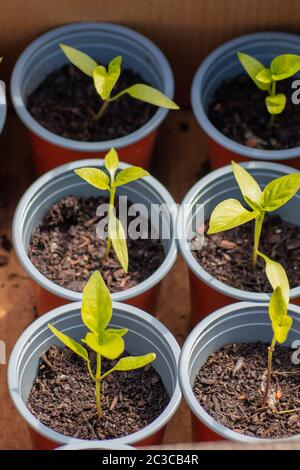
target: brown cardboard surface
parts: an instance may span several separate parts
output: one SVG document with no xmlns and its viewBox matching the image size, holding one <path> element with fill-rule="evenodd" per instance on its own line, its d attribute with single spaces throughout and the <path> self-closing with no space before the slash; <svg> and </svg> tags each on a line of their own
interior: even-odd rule
<svg viewBox="0 0 300 470">
<path fill-rule="evenodd" d="M 202 59 L 217 46 L 229 39 L 242 34 L 262 30 L 279 30 L 300 33 L 300 9 L 299 0 L 135 0 L 0 0 L 0 54 L 5 59 L 1 67 L 1 74 L 7 80 L 14 63 L 21 51 L 35 38 L 42 33 L 56 26 L 71 22 L 88 20 L 117 22 L 133 28 L 143 33 L 156 42 L 168 57 L 175 74 L 177 95 L 181 103 L 188 104 L 190 86 L 193 74 Z"/>
</svg>

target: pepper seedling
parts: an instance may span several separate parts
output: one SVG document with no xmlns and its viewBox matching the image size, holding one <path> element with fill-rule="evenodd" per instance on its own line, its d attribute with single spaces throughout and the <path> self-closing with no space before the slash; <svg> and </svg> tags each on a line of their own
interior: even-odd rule
<svg viewBox="0 0 300 470">
<path fill-rule="evenodd" d="M 96 353 L 96 365 L 94 373 L 88 350 L 78 342 L 58 330 L 53 325 L 47 324 L 54 335 L 72 351 L 85 361 L 89 373 L 95 384 L 95 393 L 98 417 L 101 417 L 101 381 L 110 374 L 116 371 L 129 371 L 141 368 L 152 362 L 156 359 L 156 355 L 152 352 L 142 356 L 129 356 L 121 358 L 112 368 L 102 374 L 101 370 L 102 362 L 102 357 L 111 360 L 115 360 L 125 351 L 125 345 L 123 337 L 128 331 L 128 328 L 117 329 L 108 327 L 112 317 L 112 301 L 110 293 L 106 285 L 99 272 L 95 271 L 91 276 L 86 285 L 83 292 L 81 315 L 82 321 L 89 331 L 82 341 L 85 344 Z"/>
<path fill-rule="evenodd" d="M 95 116 L 95 119 L 99 119 L 107 108 L 110 103 L 117 100 L 122 96 L 127 94 L 133 98 L 149 103 L 155 106 L 169 109 L 178 110 L 178 105 L 167 97 L 160 91 L 148 85 L 140 83 L 135 84 L 121 91 L 112 97 L 111 92 L 117 83 L 121 73 L 122 56 L 118 56 L 112 59 L 109 63 L 107 67 L 98 63 L 85 53 L 74 48 L 64 44 L 60 44 L 61 49 L 72 64 L 84 73 L 93 79 L 94 85 L 97 92 L 103 102 L 98 112 Z"/>
<path fill-rule="evenodd" d="M 297 192 L 300 187 L 300 173 L 294 173 L 277 178 L 268 183 L 262 191 L 260 187 L 251 174 L 244 168 L 238 164 L 232 161 L 232 167 L 234 175 L 245 201 L 249 205 L 252 210 L 250 211 L 244 208 L 238 200 L 232 198 L 223 201 L 216 206 L 211 215 L 209 226 L 208 234 L 212 234 L 228 230 L 241 225 L 255 219 L 254 243 L 253 254 L 253 265 L 256 266 L 257 256 L 264 217 L 266 212 L 272 212 L 278 209 L 288 202 Z"/>
<path fill-rule="evenodd" d="M 122 224 L 115 214 L 115 196 L 117 187 L 119 187 L 139 179 L 150 175 L 147 171 L 139 167 L 134 166 L 123 169 L 116 174 L 119 164 L 118 154 L 113 148 L 105 155 L 104 165 L 108 172 L 109 176 L 103 171 L 97 168 L 88 168 L 88 167 L 76 169 L 75 173 L 91 185 L 101 190 L 107 190 L 109 193 L 108 230 L 108 239 L 105 254 L 106 258 L 109 253 L 112 245 L 116 255 L 124 271 L 128 272 L 128 252 L 125 234 Z"/>
<path fill-rule="evenodd" d="M 237 54 L 240 62 L 250 77 L 259 89 L 268 93 L 265 99 L 265 102 L 267 109 L 271 116 L 270 125 L 273 124 L 275 115 L 282 113 L 286 105 L 286 95 L 283 93 L 276 93 L 276 86 L 277 82 L 293 76 L 300 70 L 300 56 L 293 54 L 285 54 L 275 57 L 271 62 L 270 66 L 266 67 L 259 61 L 255 58 L 242 52 L 238 52 Z"/>
<path fill-rule="evenodd" d="M 289 282 L 285 271 L 281 264 L 272 260 L 264 254 L 258 251 L 258 255 L 265 261 L 265 271 L 273 290 L 269 305 L 269 316 L 271 321 L 273 332 L 273 338 L 271 344 L 268 349 L 268 363 L 266 384 L 262 404 L 263 408 L 266 405 L 268 398 L 270 388 L 272 372 L 272 359 L 274 350 L 277 342 L 281 344 L 285 342 L 293 322 L 293 319 L 288 315 L 289 293 Z"/>
</svg>

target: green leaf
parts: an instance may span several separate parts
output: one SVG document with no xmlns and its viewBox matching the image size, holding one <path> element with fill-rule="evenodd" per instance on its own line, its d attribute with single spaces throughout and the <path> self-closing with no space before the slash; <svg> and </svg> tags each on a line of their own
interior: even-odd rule
<svg viewBox="0 0 300 470">
<path fill-rule="evenodd" d="M 243 224 L 252 220 L 258 215 L 257 211 L 250 212 L 244 208 L 238 200 L 232 199 L 227 199 L 216 206 L 211 215 L 209 227 L 208 234 L 212 234 L 227 230 Z"/>
<path fill-rule="evenodd" d="M 275 115 L 282 113 L 285 107 L 286 103 L 286 97 L 284 94 L 280 93 L 272 96 L 267 96 L 265 99 L 266 105 L 269 113 Z"/>
<path fill-rule="evenodd" d="M 114 334 L 118 335 L 122 337 L 127 334 L 128 330 L 127 328 L 119 329 L 115 329 L 109 328 L 105 330 L 105 334 Z"/>
<path fill-rule="evenodd" d="M 89 330 L 96 334 L 100 342 L 101 340 L 105 329 L 111 320 L 112 312 L 112 301 L 110 293 L 99 271 L 95 271 L 89 279 L 83 291 L 82 306 L 81 312 L 83 323 L 87 326 Z"/>
<path fill-rule="evenodd" d="M 110 190 L 110 183 L 109 178 L 107 174 L 101 170 L 96 168 L 81 168 L 74 170 L 77 175 L 90 184 L 95 187 L 102 190 Z"/>
<path fill-rule="evenodd" d="M 119 160 L 118 155 L 115 149 L 113 148 L 111 148 L 105 157 L 105 166 L 106 168 L 109 172 L 113 181 L 114 177 L 114 176 L 117 169 L 119 165 Z"/>
<path fill-rule="evenodd" d="M 88 352 L 87 351 L 82 345 L 66 335 L 62 333 L 53 326 L 52 325 L 48 323 L 48 327 L 57 338 L 71 350 L 83 359 L 88 362 L 89 362 Z"/>
<path fill-rule="evenodd" d="M 273 292 L 270 300 L 269 309 L 269 315 L 272 323 L 272 327 L 276 341 L 283 344 L 286 340 L 290 329 L 293 323 L 293 319 L 287 315 L 287 305 L 283 295 L 280 287 L 278 286 Z"/>
<path fill-rule="evenodd" d="M 247 170 L 240 165 L 232 161 L 232 167 L 235 178 L 246 201 L 252 207 L 254 205 L 256 209 L 260 204 L 260 200 L 262 195 L 262 192 L 257 182 Z"/>
<path fill-rule="evenodd" d="M 293 54 L 284 54 L 276 57 L 272 60 L 271 65 L 272 76 L 273 80 L 277 81 L 285 79 L 290 77 L 297 73 L 300 69 L 300 56 Z"/>
<path fill-rule="evenodd" d="M 72 47 L 63 44 L 59 44 L 62 50 L 72 64 L 82 71 L 82 72 L 91 77 L 92 77 L 94 69 L 97 67 L 97 62 L 96 62 L 90 57 L 86 54 Z"/>
<path fill-rule="evenodd" d="M 114 360 L 120 356 L 124 352 L 125 346 L 124 340 L 120 335 L 116 334 L 110 334 L 105 331 L 102 343 L 99 342 L 97 336 L 93 333 L 87 333 L 85 340 L 86 344 L 94 351 L 104 357 L 110 360 Z"/>
<path fill-rule="evenodd" d="M 263 258 L 266 264 L 265 270 L 269 281 L 274 291 L 278 287 L 280 287 L 281 291 L 287 305 L 289 302 L 289 283 L 287 275 L 282 265 L 278 262 L 274 261 L 264 254 L 258 251 L 258 255 Z"/>
<path fill-rule="evenodd" d="M 122 225 L 120 221 L 116 218 L 114 209 L 111 205 L 109 212 L 108 235 L 111 240 L 114 250 L 119 261 L 122 267 L 127 274 L 128 271 L 128 252 L 126 240 L 124 230 Z"/>
<path fill-rule="evenodd" d="M 119 78 L 121 71 L 121 67 L 120 69 L 122 59 L 120 55 L 112 60 L 109 64 L 107 72 L 105 67 L 99 64 L 93 71 L 93 78 L 95 87 L 102 100 L 107 100 L 110 96 L 111 92 Z"/>
<path fill-rule="evenodd" d="M 140 167 L 137 167 L 133 166 L 128 168 L 127 168 L 120 171 L 117 175 L 115 181 L 115 186 L 121 186 L 134 181 L 141 178 L 146 177 L 151 175 L 147 172 L 147 171 Z"/>
<path fill-rule="evenodd" d="M 295 174 L 286 175 L 282 177 L 276 179 L 270 182 L 264 189 L 262 197 L 262 206 L 265 211 L 272 211 L 276 210 L 281 207 L 285 204 L 297 193 L 300 188 L 300 173 L 293 173 Z"/>
<path fill-rule="evenodd" d="M 178 110 L 179 106 L 173 101 L 167 97 L 160 91 L 148 85 L 142 84 L 136 84 L 131 86 L 117 95 L 118 97 L 126 93 L 130 95 L 131 97 L 151 104 L 155 106 L 170 109 Z"/>
<path fill-rule="evenodd" d="M 250 77 L 254 82 L 259 89 L 266 91 L 269 89 L 269 84 L 268 84 L 261 82 L 256 78 L 259 73 L 260 72 L 265 69 L 264 65 L 256 59 L 247 54 L 240 52 L 237 53 L 237 54 L 240 61 L 242 65 Z"/>
<path fill-rule="evenodd" d="M 126 371 L 133 370 L 144 367 L 148 364 L 152 362 L 156 359 L 156 357 L 155 353 L 148 353 L 148 354 L 141 356 L 130 356 L 123 358 L 121 358 L 115 366 L 114 369 L 116 371 Z"/>
<path fill-rule="evenodd" d="M 272 81 L 272 73 L 270 69 L 268 68 L 263 68 L 256 76 L 256 80 L 260 82 L 261 83 L 270 85 Z"/>
</svg>

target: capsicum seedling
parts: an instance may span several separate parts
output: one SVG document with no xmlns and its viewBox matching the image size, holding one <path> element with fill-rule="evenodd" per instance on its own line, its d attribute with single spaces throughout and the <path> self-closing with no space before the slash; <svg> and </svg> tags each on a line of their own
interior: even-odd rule
<svg viewBox="0 0 300 470">
<path fill-rule="evenodd" d="M 87 167 L 76 169 L 75 173 L 91 185 L 101 190 L 107 190 L 109 193 L 108 230 L 108 239 L 106 247 L 105 258 L 109 253 L 112 245 L 116 255 L 124 271 L 128 272 L 128 252 L 125 234 L 122 224 L 115 214 L 115 196 L 117 187 L 123 186 L 128 183 L 147 176 L 150 176 L 148 172 L 140 167 L 133 166 L 123 169 L 116 174 L 119 164 L 118 154 L 112 147 L 105 157 L 104 163 L 109 175 L 109 176 L 103 171 L 97 168 Z"/>
<path fill-rule="evenodd" d="M 273 180 L 262 190 L 251 174 L 239 164 L 232 162 L 233 173 L 241 191 L 245 201 L 251 209 L 250 211 L 243 207 L 241 203 L 235 199 L 228 199 L 223 201 L 216 206 L 211 215 L 209 226 L 208 234 L 213 234 L 234 228 L 255 219 L 254 245 L 253 252 L 253 265 L 256 266 L 257 254 L 264 218 L 266 212 L 272 212 L 278 209 L 288 202 L 297 192 L 300 188 L 300 173 L 289 174 Z"/>
<path fill-rule="evenodd" d="M 106 68 L 104 65 L 100 65 L 88 55 L 74 48 L 64 44 L 59 44 L 62 50 L 71 63 L 84 73 L 92 78 L 96 90 L 103 102 L 98 112 L 94 118 L 99 120 L 110 103 L 117 100 L 122 96 L 127 94 L 133 98 L 149 103 L 155 106 L 175 110 L 179 109 L 178 105 L 167 97 L 160 91 L 148 85 L 140 83 L 131 86 L 121 91 L 112 97 L 111 93 L 120 76 L 121 72 L 122 57 L 118 56 L 111 60 Z"/>
<path fill-rule="evenodd" d="M 262 63 L 253 57 L 242 52 L 237 52 L 238 58 L 244 68 L 259 89 L 268 93 L 265 99 L 267 109 L 271 116 L 270 126 L 273 124 L 275 115 L 282 113 L 286 105 L 286 96 L 282 93 L 276 93 L 276 86 L 277 82 L 293 76 L 300 70 L 300 56 L 293 54 L 285 54 L 275 57 L 272 61 L 269 67 L 265 67 Z"/>
<path fill-rule="evenodd" d="M 96 353 L 96 367 L 94 372 L 92 369 L 92 364 L 90 359 L 88 350 L 81 344 L 58 330 L 53 325 L 47 324 L 54 335 L 64 344 L 82 359 L 85 361 L 90 375 L 95 384 L 95 393 L 98 417 L 101 417 L 101 381 L 106 377 L 115 371 L 129 371 L 141 368 L 152 362 L 156 359 L 156 355 L 152 352 L 142 356 L 129 356 L 121 358 L 112 368 L 102 374 L 101 368 L 102 362 L 102 357 L 112 360 L 116 360 L 125 350 L 125 345 L 123 337 L 129 330 L 125 328 L 121 329 L 107 328 L 112 318 L 112 300 L 108 289 L 99 272 L 95 271 L 92 275 L 84 288 L 83 295 L 81 313 L 82 321 L 89 330 L 82 342 Z"/>
<path fill-rule="evenodd" d="M 264 254 L 258 251 L 258 255 L 264 259 L 265 263 L 265 270 L 269 281 L 273 289 L 269 305 L 269 314 L 272 326 L 273 334 L 273 338 L 271 344 L 268 349 L 268 362 L 267 377 L 262 406 L 266 405 L 268 398 L 271 381 L 272 371 L 272 359 L 274 350 L 277 342 L 281 344 L 285 342 L 293 322 L 293 319 L 288 315 L 289 293 L 289 282 L 285 271 L 281 264 L 272 260 Z"/>
</svg>

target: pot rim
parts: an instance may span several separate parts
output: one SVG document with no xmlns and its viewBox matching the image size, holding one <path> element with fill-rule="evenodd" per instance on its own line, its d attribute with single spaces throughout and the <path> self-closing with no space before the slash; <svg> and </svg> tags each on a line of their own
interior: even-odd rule
<svg viewBox="0 0 300 470">
<path fill-rule="evenodd" d="M 43 34 L 33 41 L 30 44 L 20 55 L 14 67 L 11 80 L 11 98 L 16 112 L 23 123 L 28 129 L 40 138 L 53 145 L 74 151 L 81 152 L 101 152 L 109 150 L 112 146 L 118 149 L 131 145 L 147 136 L 156 130 L 166 117 L 169 110 L 159 107 L 150 120 L 141 127 L 133 132 L 125 136 L 111 140 L 95 142 L 86 142 L 69 139 L 58 135 L 46 129 L 35 120 L 28 111 L 22 97 L 22 93 L 21 72 L 28 58 L 39 48 L 57 37 L 57 42 L 64 33 L 81 32 L 93 29 L 97 31 L 117 32 L 120 36 L 128 37 L 139 43 L 153 54 L 161 67 L 161 73 L 163 77 L 164 87 L 162 91 L 172 100 L 174 96 L 174 77 L 169 63 L 167 59 L 160 49 L 149 39 L 143 35 L 129 28 L 116 23 L 102 22 L 77 22 L 55 28 Z"/>
<path fill-rule="evenodd" d="M 59 296 L 70 301 L 80 301 L 82 297 L 82 293 L 73 291 L 59 285 L 50 280 L 45 276 L 34 266 L 29 257 L 24 246 L 22 233 L 23 221 L 28 205 L 36 193 L 42 189 L 45 183 L 52 179 L 64 174 L 65 172 L 73 170 L 80 167 L 101 167 L 105 164 L 103 159 L 84 159 L 65 164 L 47 172 L 36 180 L 25 192 L 21 198 L 15 211 L 12 228 L 14 248 L 19 261 L 30 277 L 32 279 L 43 288 L 55 295 Z M 170 210 L 170 219 L 173 225 L 173 234 L 169 250 L 162 263 L 158 269 L 149 277 L 140 283 L 126 290 L 117 292 L 112 294 L 113 301 L 124 301 L 142 294 L 156 285 L 164 278 L 174 265 L 177 257 L 176 228 L 177 209 L 175 214 Z M 168 190 L 153 176 L 149 176 L 143 181 L 151 187 L 157 190 L 166 204 L 175 208 L 175 202 Z M 132 166 L 120 161 L 119 170 Z"/>
<path fill-rule="evenodd" d="M 75 444 L 67 444 L 63 446 L 61 446 L 55 449 L 56 450 L 62 451 L 75 450 L 132 450 L 130 451 L 137 450 L 133 447 L 125 444 L 116 444 L 112 442 L 110 442 L 108 446 L 105 442 L 96 441 L 92 441 L 88 442 L 87 440 L 87 442 Z"/>
<path fill-rule="evenodd" d="M 244 301 L 250 301 L 254 302 L 258 301 L 267 302 L 272 293 L 258 293 L 243 290 L 229 286 L 215 278 L 205 270 L 197 261 L 190 250 L 187 238 L 178 236 L 185 224 L 186 217 L 184 210 L 185 205 L 190 205 L 193 200 L 195 195 L 213 181 L 223 175 L 225 176 L 232 172 L 231 164 L 213 171 L 204 177 L 193 186 L 188 192 L 180 205 L 177 220 L 177 234 L 179 250 L 189 269 L 203 282 L 216 291 L 233 298 Z M 240 163 L 245 169 L 263 169 L 267 168 L 271 170 L 279 170 L 286 174 L 297 173 L 297 169 L 281 164 L 268 162 L 254 161 Z M 300 282 L 298 286 L 290 289 L 290 298 L 292 299 L 300 296 Z"/>
<path fill-rule="evenodd" d="M 202 100 L 202 90 L 206 75 L 212 63 L 216 62 L 220 57 L 225 55 L 234 49 L 250 42 L 266 40 L 285 40 L 296 43 L 300 46 L 300 35 L 276 31 L 266 32 L 262 31 L 241 36 L 226 42 L 222 45 L 218 47 L 205 58 L 198 68 L 194 76 L 191 89 L 191 99 L 193 112 L 199 124 L 207 135 L 214 141 L 231 152 L 241 155 L 250 159 L 254 159 L 270 161 L 287 160 L 294 158 L 299 157 L 300 153 L 300 146 L 289 149 L 273 150 L 267 150 L 251 148 L 236 142 L 226 136 L 216 128 L 208 118 Z"/>
<path fill-rule="evenodd" d="M 19 357 L 24 345 L 28 342 L 36 330 L 57 318 L 61 317 L 65 313 L 69 313 L 75 310 L 80 310 L 81 306 L 81 302 L 74 302 L 54 309 L 40 317 L 27 327 L 17 341 L 10 356 L 7 373 L 8 389 L 12 400 L 18 412 L 24 420 L 32 429 L 46 438 L 63 445 L 70 444 L 83 444 L 88 442 L 99 443 L 108 442 L 111 440 L 93 441 L 73 438 L 59 433 L 48 427 L 35 418 L 26 406 L 20 395 L 17 373 Z M 160 416 L 140 430 L 127 436 L 113 439 L 111 441 L 116 444 L 133 444 L 143 440 L 157 432 L 167 424 L 176 411 L 181 401 L 182 396 L 178 376 L 178 364 L 180 352 L 180 347 L 172 333 L 158 320 L 144 311 L 133 306 L 117 302 L 113 302 L 113 310 L 117 309 L 145 323 L 155 327 L 155 329 L 164 339 L 170 347 L 177 365 L 176 375 L 176 383 L 173 394 L 170 398 L 169 403 Z"/>
<path fill-rule="evenodd" d="M 5 122 L 7 110 L 6 93 L 6 89 L 5 82 L 1 80 L 0 81 L 0 133 L 2 132 Z"/>
<path fill-rule="evenodd" d="M 190 357 L 190 353 L 194 346 L 200 333 L 209 328 L 212 322 L 221 319 L 230 313 L 244 309 L 265 307 L 268 310 L 268 302 L 238 302 L 233 304 L 223 307 L 210 314 L 201 321 L 191 332 L 185 341 L 181 353 L 179 363 L 179 380 L 183 396 L 187 402 L 190 409 L 197 418 L 207 427 L 214 432 L 219 434 L 225 439 L 238 442 L 246 442 L 255 443 L 275 441 L 276 442 L 284 442 L 288 441 L 299 440 L 300 433 L 294 436 L 278 439 L 266 439 L 253 437 L 238 433 L 230 429 L 218 422 L 204 410 L 195 397 L 191 386 L 188 368 Z M 300 313 L 300 307 L 289 303 L 289 311 L 299 315 Z"/>
</svg>

